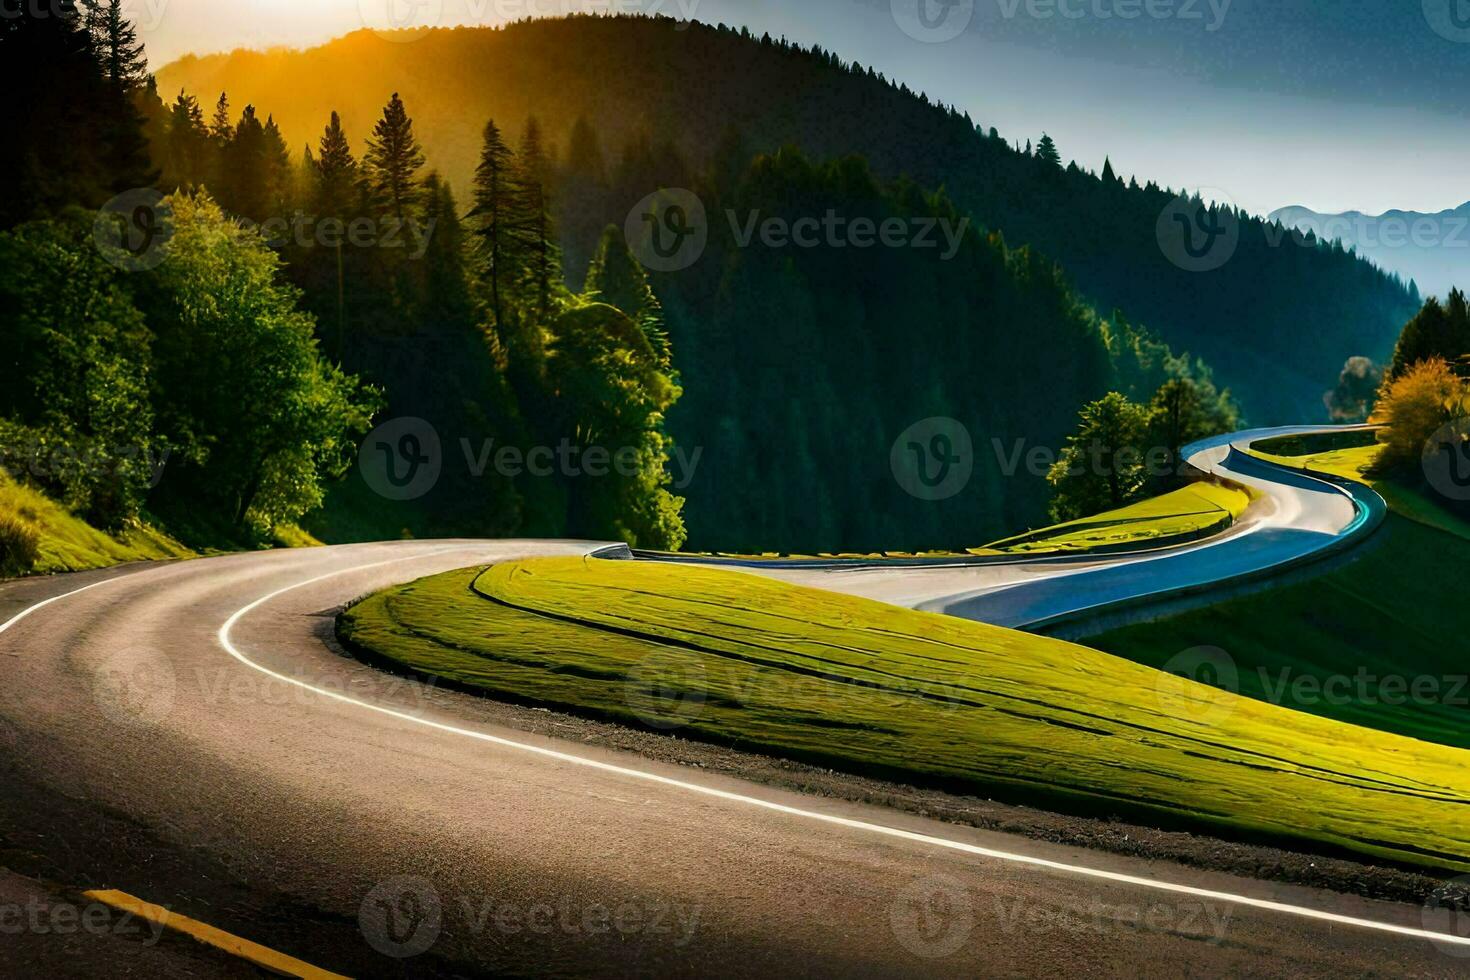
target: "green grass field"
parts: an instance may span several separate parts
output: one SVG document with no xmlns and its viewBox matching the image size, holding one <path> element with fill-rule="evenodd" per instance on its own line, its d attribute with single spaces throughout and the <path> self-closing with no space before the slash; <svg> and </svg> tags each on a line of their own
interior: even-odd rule
<svg viewBox="0 0 1470 980">
<path fill-rule="evenodd" d="M 1162 666 L 1184 651 L 1201 645 L 1223 649 L 1236 663 L 1240 693 L 1323 716 L 1444 744 L 1470 748 L 1470 643 L 1466 642 L 1461 605 L 1470 576 L 1470 526 L 1419 491 L 1367 474 L 1379 451 L 1374 445 L 1322 450 L 1319 443 L 1295 445 L 1304 455 L 1257 454 L 1282 464 L 1369 482 L 1391 507 L 1385 523 L 1354 560 L 1316 578 L 1085 639 L 1087 644 L 1143 664 Z"/>
<path fill-rule="evenodd" d="M 983 546 L 960 552 L 800 555 L 769 553 L 757 555 L 722 554 L 718 557 L 763 560 L 802 558 L 880 559 L 933 558 L 1019 554 L 1061 554 L 1103 549 L 1112 550 L 1209 535 L 1228 528 L 1252 501 L 1249 493 L 1243 489 L 1201 481 L 1166 494 L 1094 516 L 1032 531 Z"/>
<path fill-rule="evenodd" d="M 1192 535 L 1203 536 L 1228 528 L 1250 503 L 1250 495 L 1244 490 L 1203 481 L 1117 510 L 989 544 L 986 549 L 999 553 L 1064 553 L 1130 546 L 1145 546 L 1150 542 Z"/>
<path fill-rule="evenodd" d="M 521 561 L 439 575 L 374 595 L 345 611 L 338 623 L 344 641 L 374 656 L 490 693 L 660 727 L 862 773 L 902 778 L 1102 815 L 1133 814 L 1269 838 L 1292 838 L 1409 863 L 1470 870 L 1470 752 L 1370 730 L 1241 697 L 1070 643 L 717 569 L 577 558 Z"/>
</svg>

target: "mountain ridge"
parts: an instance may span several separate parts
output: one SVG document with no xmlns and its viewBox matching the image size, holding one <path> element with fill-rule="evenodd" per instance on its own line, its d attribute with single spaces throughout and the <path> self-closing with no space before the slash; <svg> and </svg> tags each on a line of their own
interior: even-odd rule
<svg viewBox="0 0 1470 980">
<path fill-rule="evenodd" d="M 820 47 L 802 48 L 732 29 L 658 18 L 578 17 L 525 21 L 499 28 L 445 28 L 401 44 L 361 31 L 304 52 L 242 52 L 173 63 L 158 72 L 161 92 L 189 89 L 208 106 L 223 88 L 237 106 L 247 101 L 272 114 L 292 144 L 319 133 L 329 111 L 338 109 L 353 141 L 360 141 L 390 91 L 402 91 L 433 164 L 462 189 L 475 160 L 479 129 L 488 116 L 513 133 L 535 114 L 551 141 L 566 146 L 577 119 L 591 119 L 609 172 L 631 151 L 664 160 L 672 178 L 717 167 L 733 132 L 748 156 L 794 145 L 816 160 L 860 153 L 883 180 L 907 177 L 925 187 L 942 187 L 963 211 L 1013 245 L 1031 244 L 1060 263 L 1081 294 L 1103 312 L 1117 309 L 1153 330 L 1175 350 L 1203 356 L 1238 394 L 1251 420 L 1265 424 L 1317 418 L 1322 398 L 1348 356 L 1388 357 L 1400 327 L 1420 305 L 1406 284 L 1338 248 L 1283 240 L 1264 219 L 1229 210 L 1240 231 L 1228 259 L 1202 272 L 1170 259 L 1160 244 L 1160 224 L 1177 201 L 1174 191 L 1044 161 L 962 113 Z M 620 225 L 642 193 L 585 219 L 580 241 L 563 241 L 570 255 L 591 253 L 590 236 L 610 222 Z M 296 80 L 314 80 L 307 97 Z"/>
<path fill-rule="evenodd" d="M 1338 242 L 1353 249 L 1379 267 L 1415 283 L 1424 294 L 1444 297 L 1452 288 L 1470 289 L 1470 199 L 1461 205 L 1434 212 L 1392 209 L 1374 215 L 1360 211 L 1324 212 L 1301 205 L 1289 205 L 1272 211 L 1267 218 L 1303 233 L 1310 232 L 1319 239 Z"/>
</svg>

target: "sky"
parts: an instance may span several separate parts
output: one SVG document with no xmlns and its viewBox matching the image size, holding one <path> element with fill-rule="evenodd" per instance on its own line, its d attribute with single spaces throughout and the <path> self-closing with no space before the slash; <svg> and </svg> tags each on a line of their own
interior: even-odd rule
<svg viewBox="0 0 1470 980">
<path fill-rule="evenodd" d="M 1324 211 L 1444 210 L 1470 198 L 1470 0 L 125 0 L 155 67 L 186 53 L 208 53 L 240 47 L 307 46 L 365 27 L 486 24 L 579 11 L 653 12 L 739 26 L 822 46 L 969 112 L 976 121 L 1020 142 L 1050 133 L 1065 157 L 1094 170 L 1109 156 L 1118 172 L 1227 201 L 1260 214 L 1291 204 Z"/>
</svg>

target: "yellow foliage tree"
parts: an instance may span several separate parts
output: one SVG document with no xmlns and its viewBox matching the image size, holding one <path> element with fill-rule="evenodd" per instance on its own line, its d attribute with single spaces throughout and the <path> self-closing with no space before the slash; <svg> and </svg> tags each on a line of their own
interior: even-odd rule
<svg viewBox="0 0 1470 980">
<path fill-rule="evenodd" d="M 1404 372 L 1386 383 L 1370 421 L 1387 426 L 1379 435 L 1379 440 L 1385 447 L 1380 458 L 1380 467 L 1384 469 L 1417 466 L 1432 436 L 1450 420 L 1470 413 L 1470 386 L 1456 375 L 1447 361 L 1441 358 L 1431 358 L 1415 363 Z"/>
</svg>

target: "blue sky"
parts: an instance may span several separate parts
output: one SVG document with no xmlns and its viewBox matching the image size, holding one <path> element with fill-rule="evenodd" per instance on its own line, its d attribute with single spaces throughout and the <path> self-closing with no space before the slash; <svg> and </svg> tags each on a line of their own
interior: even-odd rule
<svg viewBox="0 0 1470 980">
<path fill-rule="evenodd" d="M 1323 211 L 1408 209 L 1436 211 L 1470 201 L 1470 0 L 772 0 L 312 0 L 129 0 L 155 65 L 184 53 L 285 44 L 312 44 L 368 24 L 385 23 L 390 1 L 410 23 L 499 23 L 530 14 L 556 14 L 574 10 L 649 10 L 738 25 L 825 46 L 967 110 L 978 121 L 1020 141 L 1049 131 L 1066 156 L 1094 169 L 1110 154 L 1118 172 L 1203 192 L 1261 213 L 1292 203 Z"/>
</svg>

